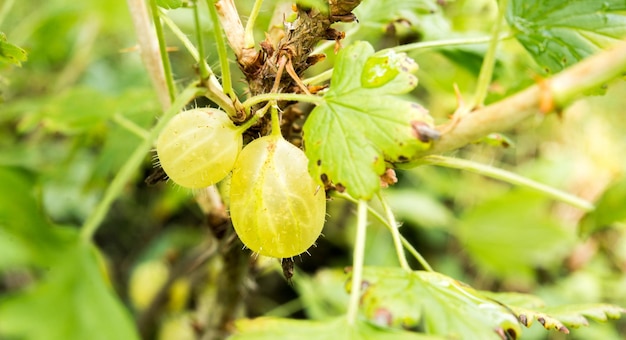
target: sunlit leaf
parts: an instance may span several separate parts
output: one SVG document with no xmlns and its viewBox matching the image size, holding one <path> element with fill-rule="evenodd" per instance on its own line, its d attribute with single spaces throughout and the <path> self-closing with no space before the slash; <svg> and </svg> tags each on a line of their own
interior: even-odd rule
<svg viewBox="0 0 626 340">
<path fill-rule="evenodd" d="M 309 169 L 314 178 L 330 181 L 337 185 L 345 187 L 348 193 L 357 198 L 370 198 L 379 190 L 380 184 L 379 176 L 383 174 L 387 166 L 385 162 L 398 162 L 407 161 L 418 152 L 430 147 L 430 139 L 421 132 L 432 125 L 432 120 L 427 111 L 417 104 L 403 99 L 398 96 L 412 90 L 417 84 L 417 78 L 412 74 L 418 66 L 404 54 L 375 55 L 372 46 L 365 42 L 358 42 L 339 52 L 329 91 L 324 96 L 324 103 L 316 107 L 311 113 L 304 126 L 305 149 L 309 160 Z"/>
<path fill-rule="evenodd" d="M 398 268 L 382 268 L 366 267 L 364 274 L 364 283 L 365 289 L 362 299 L 363 309 L 368 319 L 385 322 L 392 326 L 414 327 L 422 325 L 428 334 L 471 339 L 497 339 L 504 333 L 516 339 L 522 332 L 517 320 L 510 310 L 486 297 L 472 288 L 442 274 L 422 271 L 407 272 Z"/>
<path fill-rule="evenodd" d="M 15 45 L 8 42 L 6 35 L 2 32 L 0 32 L 0 65 L 3 63 L 7 63 L 16 65 L 21 67 L 21 62 L 27 61 L 27 55 L 26 51 L 19 47 Z"/>
<path fill-rule="evenodd" d="M 555 73 L 576 62 L 615 43 L 626 35 L 626 4 L 623 0 L 609 0 L 605 1 L 587 0 L 562 1 L 558 0 L 545 1 L 535 0 L 513 0 L 508 8 L 507 19 L 516 31 L 515 36 L 543 69 L 547 73 Z"/>
<path fill-rule="evenodd" d="M 534 321 L 541 323 L 544 328 L 548 330 L 554 330 L 565 333 L 570 333 L 568 327 L 575 328 L 589 325 L 588 319 L 604 322 L 610 319 L 619 319 L 622 313 L 626 313 L 626 309 L 618 306 L 606 304 L 581 304 L 546 307 L 543 301 L 537 297 L 532 295 L 515 293 L 504 293 L 484 292 L 482 293 L 504 304 L 512 310 L 520 321 L 525 326 L 530 327 Z"/>
<path fill-rule="evenodd" d="M 331 339 L 359 340 L 363 339 L 416 340 L 433 340 L 442 338 L 378 326 L 364 321 L 358 321 L 353 325 L 349 325 L 344 317 L 334 319 L 326 321 L 311 321 L 263 317 L 255 319 L 241 319 L 236 322 L 237 333 L 229 339 L 238 340 L 270 340 L 278 339 L 287 340 L 308 340 Z"/>
</svg>

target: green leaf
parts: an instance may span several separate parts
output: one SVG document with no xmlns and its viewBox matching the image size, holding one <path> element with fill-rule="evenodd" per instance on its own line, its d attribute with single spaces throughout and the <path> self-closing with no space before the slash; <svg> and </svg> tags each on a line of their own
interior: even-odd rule
<svg viewBox="0 0 626 340">
<path fill-rule="evenodd" d="M 34 278 L 30 285 L 22 290 L 0 296 L 0 338 L 49 339 L 138 339 L 133 324 L 127 312 L 119 302 L 106 282 L 101 271 L 101 263 L 92 247 L 79 242 L 77 230 L 51 226 L 41 212 L 40 204 L 36 199 L 37 188 L 35 178 L 17 168 L 0 167 L 0 252 L 0 274 L 10 269 L 25 272 Z"/>
<path fill-rule="evenodd" d="M 486 201 L 466 211 L 461 218 L 460 228 L 457 229 L 457 235 L 472 259 L 484 270 L 493 275 L 500 277 L 514 279 L 519 282 L 523 280 L 528 281 L 533 278 L 536 267 L 549 268 L 553 266 L 560 266 L 562 259 L 570 252 L 569 247 L 574 243 L 574 235 L 570 233 L 562 226 L 558 220 L 550 215 L 550 201 L 540 194 L 528 191 L 514 190 L 508 193 Z"/>
<path fill-rule="evenodd" d="M 113 98 L 89 87 L 74 87 L 62 93 L 57 93 L 50 97 L 48 101 L 37 111 L 27 116 L 20 124 L 20 129 L 28 131 L 34 128 L 40 124 L 51 132 L 57 132 L 69 135 L 82 133 L 98 127 L 104 127 L 105 120 L 114 114 L 116 109 L 115 102 Z"/>
<path fill-rule="evenodd" d="M 546 330 L 556 330 L 568 334 L 569 330 L 568 327 L 576 328 L 589 325 L 588 318 L 598 321 L 604 322 L 610 319 L 619 319 L 622 313 L 626 313 L 626 309 L 614 305 L 604 304 L 586 304 L 555 306 L 545 307 L 543 301 L 537 297 L 532 295 L 516 293 L 505 293 L 483 292 L 482 293 L 499 302 L 504 304 L 512 310 L 520 321 L 527 327 L 530 327 L 535 320 L 543 325 Z"/>
<path fill-rule="evenodd" d="M 623 176 L 619 179 L 610 185 L 597 202 L 595 210 L 585 215 L 580 223 L 579 232 L 582 235 L 588 235 L 596 231 L 609 227 L 614 223 L 626 220 L 626 209 L 624 209 L 624 202 L 626 202 L 626 176 Z"/>
<path fill-rule="evenodd" d="M 59 249 L 59 254 L 46 270 L 43 278 L 22 292 L 0 299 L 0 337 L 4 336 L 29 339 L 64 339 L 68 340 L 91 339 L 139 339 L 129 314 L 113 294 L 111 287 L 107 286 L 100 270 L 100 264 L 92 247 L 82 243 L 77 238 L 64 249 Z"/>
<path fill-rule="evenodd" d="M 449 208 L 445 206 L 442 202 L 432 195 L 412 189 L 394 189 L 386 192 L 389 204 L 400 220 L 409 222 L 417 226 L 429 228 L 445 228 L 454 223 L 454 217 Z"/>
<path fill-rule="evenodd" d="M 26 51 L 17 46 L 7 42 L 7 36 L 2 32 L 0 32 L 0 63 L 8 63 L 20 66 L 22 62 L 27 60 L 27 55 Z"/>
<path fill-rule="evenodd" d="M 355 325 L 349 325 L 344 317 L 334 319 L 326 321 L 310 321 L 263 317 L 254 319 L 241 319 L 236 321 L 236 334 L 229 339 L 236 340 L 271 340 L 275 339 L 288 340 L 308 340 L 331 339 L 359 340 L 363 339 L 416 340 L 433 340 L 441 338 L 395 329 L 377 326 L 365 321 L 357 321 Z"/>
<path fill-rule="evenodd" d="M 330 88 L 324 97 L 324 103 L 316 107 L 311 113 L 304 126 L 304 137 L 307 155 L 309 159 L 309 169 L 314 178 L 321 178 L 324 183 L 326 179 L 336 184 L 344 186 L 349 194 L 356 198 L 370 199 L 380 188 L 379 176 L 383 174 L 387 166 L 386 162 L 394 163 L 408 161 L 418 152 L 430 147 L 431 140 L 422 132 L 432 126 L 432 119 L 420 105 L 403 99 L 399 95 L 411 91 L 417 84 L 417 78 L 412 74 L 418 66 L 404 54 L 389 53 L 385 55 L 375 55 L 372 46 L 365 42 L 357 42 L 342 50 L 337 57 Z"/>
<path fill-rule="evenodd" d="M 182 7 L 183 3 L 183 0 L 156 0 L 158 6 L 162 8 L 169 9 L 176 9 Z"/>
<path fill-rule="evenodd" d="M 393 326 L 415 327 L 422 324 L 427 333 L 445 336 L 449 338 L 484 339 L 498 339 L 500 335 L 506 334 L 516 339 L 522 332 L 516 317 L 505 307 L 485 297 L 472 288 L 442 274 L 422 271 L 407 272 L 398 268 L 384 268 L 366 267 L 364 273 L 364 280 L 363 284 L 366 288 L 361 299 L 366 317 L 371 320 L 384 320 Z"/>
<path fill-rule="evenodd" d="M 32 264 L 42 266 L 46 265 L 51 257 L 56 256 L 58 246 L 63 243 L 63 236 L 55 229 L 50 226 L 40 212 L 40 208 L 35 198 L 35 177 L 18 168 L 8 167 L 0 167 L 0 220 L 0 245 L 5 245 L 0 247 L 0 271 L 19 266 Z"/>
<path fill-rule="evenodd" d="M 378 23 L 386 24 L 392 21 L 400 19 L 404 19 L 415 23 L 419 22 L 418 15 L 431 14 L 440 11 L 435 0 L 407 0 L 403 1 L 391 0 L 382 0 L 374 1 L 368 0 L 358 6 L 355 12 L 360 21 L 365 22 L 369 24 Z"/>
<path fill-rule="evenodd" d="M 516 31 L 516 37 L 519 41 L 546 73 L 555 73 L 570 65 L 574 64 L 584 58 L 615 43 L 626 35 L 626 16 L 623 11 L 626 10 L 626 3 L 622 0 L 609 0 L 605 1 L 591 0 L 577 0 L 569 1 L 553 0 L 549 1 L 531 0 L 513 0 L 507 11 L 507 19 Z"/>
</svg>

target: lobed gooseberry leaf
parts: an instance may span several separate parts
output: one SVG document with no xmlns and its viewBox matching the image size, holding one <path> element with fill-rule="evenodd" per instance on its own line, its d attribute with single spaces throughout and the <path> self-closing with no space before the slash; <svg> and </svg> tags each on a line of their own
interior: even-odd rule
<svg viewBox="0 0 626 340">
<path fill-rule="evenodd" d="M 575 328 L 589 325 L 588 318 L 594 320 L 603 322 L 609 319 L 619 319 L 622 313 L 626 313 L 626 309 L 618 306 L 607 304 L 583 304 L 556 306 L 550 306 L 546 307 L 543 301 L 539 298 L 533 295 L 517 293 L 505 293 L 481 292 L 485 295 L 504 304 L 511 309 L 523 325 L 530 327 L 535 320 L 540 323 L 546 330 L 554 330 L 568 334 L 569 332 L 568 327 Z"/>
<path fill-rule="evenodd" d="M 399 96 L 412 90 L 417 84 L 417 78 L 411 73 L 417 70 L 417 65 L 404 54 L 389 53 L 375 56 L 373 47 L 368 42 L 356 42 L 343 50 L 338 54 L 329 90 L 323 97 L 324 101 L 312 111 L 303 128 L 306 154 L 309 159 L 309 170 L 314 178 L 332 182 L 345 187 L 348 193 L 356 198 L 371 198 L 380 188 L 379 176 L 383 174 L 388 164 L 408 161 L 418 152 L 430 147 L 431 143 L 430 137 L 424 135 L 423 130 L 432 128 L 432 119 L 424 108 Z"/>
<path fill-rule="evenodd" d="M 546 73 L 555 73 L 602 49 L 606 48 L 626 36 L 626 2 L 622 0 L 579 0 L 569 1 L 553 0 L 549 1 L 531 0 L 513 0 L 508 8 L 507 15 L 507 20 L 515 30 L 515 37 L 533 57 Z"/>
<path fill-rule="evenodd" d="M 420 271 L 408 272 L 399 268 L 365 267 L 362 284 L 366 287 L 361 298 L 363 311 L 368 319 L 387 322 L 389 326 L 415 327 L 422 326 L 426 333 L 444 336 L 448 338 L 489 339 L 497 339 L 507 335 L 515 340 L 521 333 L 521 328 L 515 316 L 508 308 L 484 296 L 474 289 L 440 273 Z"/>
<path fill-rule="evenodd" d="M 20 67 L 22 62 L 27 60 L 27 53 L 21 48 L 15 45 L 8 42 L 6 35 L 2 32 L 0 32 L 0 63 L 7 63 L 16 65 Z"/>
<path fill-rule="evenodd" d="M 288 340 L 292 339 L 299 340 L 336 339 L 354 340 L 377 339 L 402 340 L 434 340 L 443 338 L 379 326 L 359 319 L 353 326 L 349 324 L 344 316 L 338 318 L 322 321 L 299 320 L 264 317 L 253 319 L 240 319 L 235 322 L 236 332 L 230 339 L 235 340 L 268 340 L 279 339 Z"/>
</svg>

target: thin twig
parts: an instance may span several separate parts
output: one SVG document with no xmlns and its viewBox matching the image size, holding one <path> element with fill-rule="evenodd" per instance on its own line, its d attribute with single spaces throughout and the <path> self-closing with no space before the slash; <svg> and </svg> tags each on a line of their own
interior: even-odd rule
<svg viewBox="0 0 626 340">
<path fill-rule="evenodd" d="M 161 104 L 162 110 L 167 110 L 171 104 L 160 54 L 158 40 L 152 24 L 145 0 L 127 0 L 127 2 L 133 23 L 135 28 L 141 55 L 143 61 Z"/>
<path fill-rule="evenodd" d="M 159 51 L 162 65 L 165 77 L 165 81 L 167 86 L 168 92 L 168 97 L 171 103 L 175 100 L 176 95 L 176 91 L 173 78 L 172 71 L 164 35 L 162 26 L 159 15 L 159 10 L 157 5 L 156 0 L 149 0 L 152 14 L 153 22 L 159 46 Z"/>
</svg>

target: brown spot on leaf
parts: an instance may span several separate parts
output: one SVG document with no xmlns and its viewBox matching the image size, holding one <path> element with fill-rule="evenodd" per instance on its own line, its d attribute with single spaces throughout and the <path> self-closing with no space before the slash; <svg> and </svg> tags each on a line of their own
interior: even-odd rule
<svg viewBox="0 0 626 340">
<path fill-rule="evenodd" d="M 510 328 L 506 330 L 506 332 L 509 336 L 508 339 L 517 339 L 518 337 L 518 336 L 515 330 L 511 328 Z"/>
<path fill-rule="evenodd" d="M 495 333 L 503 340 L 507 340 L 507 337 L 503 329 L 499 327 L 495 329 L 494 328 Z"/>
<path fill-rule="evenodd" d="M 520 314 L 518 317 L 519 321 L 525 326 L 528 327 L 528 319 L 526 315 L 524 314 Z"/>
<path fill-rule="evenodd" d="M 382 308 L 378 308 L 374 313 L 373 317 L 372 318 L 372 322 L 376 324 L 384 327 L 388 327 L 392 325 L 392 323 L 393 319 L 392 314 L 388 309 Z"/>
<path fill-rule="evenodd" d="M 440 132 L 433 128 L 425 122 L 421 121 L 411 121 L 411 125 L 413 129 L 413 133 L 416 138 L 425 143 L 427 143 L 433 140 L 436 140 L 440 138 Z"/>
<path fill-rule="evenodd" d="M 345 191 L 346 189 L 347 188 L 340 183 L 338 183 L 335 185 L 335 189 L 340 193 L 346 192 Z"/>
<path fill-rule="evenodd" d="M 321 166 L 322 162 L 321 159 L 318 159 L 316 163 L 318 165 L 316 166 Z M 322 174 L 322 176 L 327 176 L 324 174 Z"/>
</svg>

